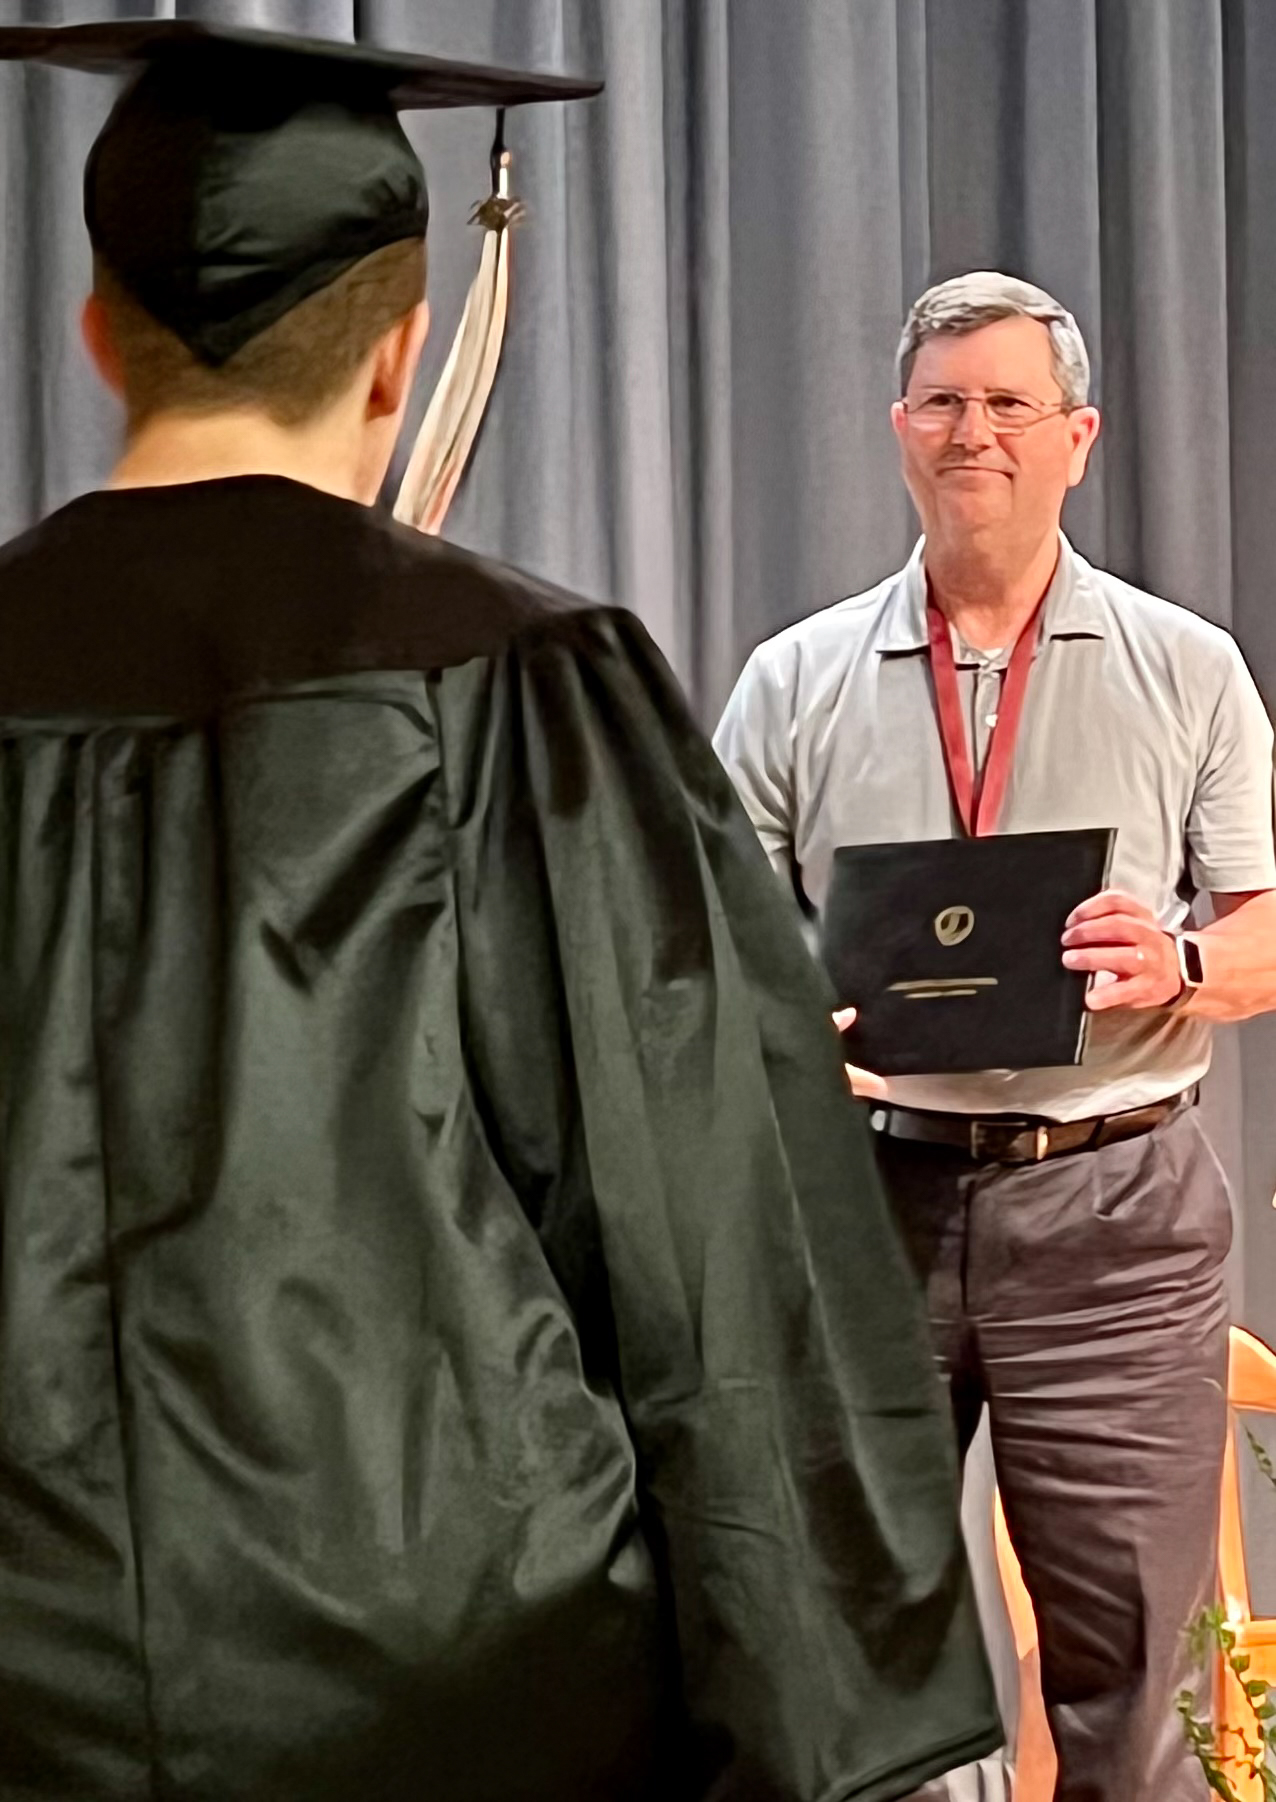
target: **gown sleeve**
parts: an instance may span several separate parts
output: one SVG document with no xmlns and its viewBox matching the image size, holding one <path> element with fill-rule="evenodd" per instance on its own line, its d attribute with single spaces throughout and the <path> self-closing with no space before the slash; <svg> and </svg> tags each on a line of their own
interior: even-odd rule
<svg viewBox="0 0 1276 1802">
<path fill-rule="evenodd" d="M 666 1586 L 688 1730 L 689 1794 L 763 1802 L 884 1802 L 1002 1742 L 960 1536 L 957 1474 L 946 1401 L 932 1367 L 921 1303 L 875 1176 L 864 1109 L 847 1092 L 829 993 L 730 783 L 645 630 L 630 615 L 597 608 L 525 632 L 504 656 L 454 674 L 449 781 L 465 1044 L 486 1131 L 578 1319 L 588 1379 L 616 1387 L 636 1449 L 644 1522 Z"/>
</svg>

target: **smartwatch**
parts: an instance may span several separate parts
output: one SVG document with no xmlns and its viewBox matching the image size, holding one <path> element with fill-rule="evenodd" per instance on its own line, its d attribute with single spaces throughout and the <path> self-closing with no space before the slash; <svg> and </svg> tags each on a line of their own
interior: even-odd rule
<svg viewBox="0 0 1276 1802">
<path fill-rule="evenodd" d="M 1180 992 L 1171 1005 L 1183 1000 L 1192 992 L 1203 986 L 1204 980 L 1203 962 L 1199 945 L 1194 938 L 1182 932 L 1175 932 L 1171 935 L 1174 939 L 1181 982 Z"/>
</svg>

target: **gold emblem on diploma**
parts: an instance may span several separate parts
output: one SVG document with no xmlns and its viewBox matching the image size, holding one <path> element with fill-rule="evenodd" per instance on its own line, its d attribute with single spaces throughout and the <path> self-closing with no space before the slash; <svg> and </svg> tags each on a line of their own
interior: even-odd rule
<svg viewBox="0 0 1276 1802">
<path fill-rule="evenodd" d="M 940 944 L 946 947 L 952 947 L 960 944 L 970 937 L 975 925 L 974 909 L 964 905 L 946 907 L 936 916 L 933 923 L 935 934 Z"/>
</svg>

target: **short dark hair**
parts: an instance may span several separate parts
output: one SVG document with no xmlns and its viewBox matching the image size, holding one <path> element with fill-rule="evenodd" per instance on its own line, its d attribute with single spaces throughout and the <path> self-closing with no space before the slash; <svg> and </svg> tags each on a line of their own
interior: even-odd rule
<svg viewBox="0 0 1276 1802">
<path fill-rule="evenodd" d="M 207 414 L 243 406 L 259 407 L 280 426 L 299 426 L 318 416 L 339 397 L 377 341 L 425 298 L 426 258 L 424 241 L 416 237 L 381 248 L 286 313 L 217 368 L 204 363 L 133 298 L 101 257 L 94 259 L 94 291 L 104 308 L 120 361 L 130 431 L 162 412 Z"/>
</svg>

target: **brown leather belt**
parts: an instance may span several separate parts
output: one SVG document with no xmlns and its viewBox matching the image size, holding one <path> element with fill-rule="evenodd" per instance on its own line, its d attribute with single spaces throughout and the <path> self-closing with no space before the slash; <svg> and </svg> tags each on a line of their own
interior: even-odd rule
<svg viewBox="0 0 1276 1802">
<path fill-rule="evenodd" d="M 878 1105 L 869 1114 L 873 1130 L 891 1138 L 959 1149 L 974 1161 L 1013 1164 L 1035 1163 L 1074 1152 L 1096 1149 L 1147 1133 L 1179 1111 L 1197 1104 L 1199 1089 L 1195 1086 L 1163 1101 L 1118 1114 L 1063 1123 L 1008 1116 L 975 1117 Z"/>
</svg>

